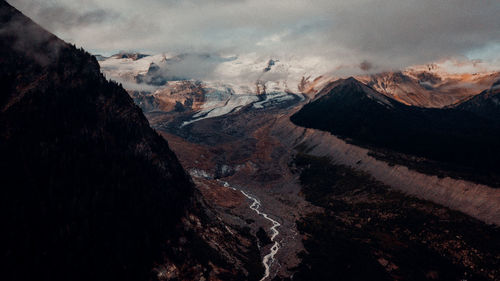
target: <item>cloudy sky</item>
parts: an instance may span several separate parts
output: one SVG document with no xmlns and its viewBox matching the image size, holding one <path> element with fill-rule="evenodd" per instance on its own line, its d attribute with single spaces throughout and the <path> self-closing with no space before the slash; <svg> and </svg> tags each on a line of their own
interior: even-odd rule
<svg viewBox="0 0 500 281">
<path fill-rule="evenodd" d="M 168 52 L 204 52 L 231 55 L 255 53 L 265 56 L 313 56 L 321 58 L 333 68 L 345 65 L 359 65 L 364 62 L 362 69 L 369 69 L 373 66 L 378 69 L 398 69 L 409 65 L 426 63 L 450 57 L 481 59 L 500 65 L 500 0 L 492 0 L 186 0 L 7 0 L 11 4 L 60 37 L 95 53 L 111 54 L 121 50 L 155 53 Z"/>
</svg>

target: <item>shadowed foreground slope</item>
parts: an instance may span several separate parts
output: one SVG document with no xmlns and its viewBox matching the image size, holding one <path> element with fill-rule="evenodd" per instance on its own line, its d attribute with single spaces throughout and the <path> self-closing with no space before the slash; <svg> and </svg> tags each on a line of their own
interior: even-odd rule
<svg viewBox="0 0 500 281">
<path fill-rule="evenodd" d="M 174 236 L 176 226 L 193 191 L 192 184 L 165 140 L 149 127 L 148 121 L 123 88 L 106 80 L 100 72 L 98 63 L 93 56 L 60 40 L 31 21 L 4 1 L 0 1 L 0 192 L 2 223 L 2 265 L 6 270 L 1 274 L 4 280 L 143 280 L 149 279 L 154 260 L 161 258 L 161 246 Z"/>
</svg>

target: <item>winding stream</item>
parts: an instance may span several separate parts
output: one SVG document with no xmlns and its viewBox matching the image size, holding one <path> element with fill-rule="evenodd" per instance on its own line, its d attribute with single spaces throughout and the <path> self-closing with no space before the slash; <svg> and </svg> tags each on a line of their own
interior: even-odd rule
<svg viewBox="0 0 500 281">
<path fill-rule="evenodd" d="M 260 211 L 261 203 L 257 198 L 252 196 L 241 190 L 235 189 L 237 188 L 232 187 L 226 182 L 221 181 L 224 185 L 224 186 L 240 192 L 246 197 L 252 201 L 250 208 L 251 209 L 264 218 L 272 223 L 274 225 L 270 229 L 272 232 L 271 241 L 275 243 L 273 245 L 271 248 L 270 253 L 264 256 L 262 262 L 265 268 L 265 272 L 264 276 L 259 280 L 262 281 L 266 279 L 270 276 L 270 269 L 271 265 L 274 261 L 274 257 L 279 250 L 280 249 L 280 245 L 275 239 L 279 232 L 277 229 L 281 224 L 275 220 L 269 217 L 269 215 L 265 213 Z"/>
</svg>

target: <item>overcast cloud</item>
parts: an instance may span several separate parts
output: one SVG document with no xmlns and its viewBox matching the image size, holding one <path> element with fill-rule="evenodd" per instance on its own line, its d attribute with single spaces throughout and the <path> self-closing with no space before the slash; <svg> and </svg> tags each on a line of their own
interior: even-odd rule
<svg viewBox="0 0 500 281">
<path fill-rule="evenodd" d="M 108 54 L 121 50 L 135 50 L 149 53 L 172 52 L 183 52 L 214 53 L 232 55 L 253 52 L 266 56 L 319 56 L 334 69 L 356 69 L 368 71 L 402 68 L 409 65 L 426 63 L 445 58 L 465 56 L 488 59 L 493 63 L 499 63 L 500 54 L 491 50 L 500 50 L 500 1 L 495 0 L 311 0 L 154 0 L 7 0 L 11 4 L 60 37 L 94 52 Z"/>
</svg>

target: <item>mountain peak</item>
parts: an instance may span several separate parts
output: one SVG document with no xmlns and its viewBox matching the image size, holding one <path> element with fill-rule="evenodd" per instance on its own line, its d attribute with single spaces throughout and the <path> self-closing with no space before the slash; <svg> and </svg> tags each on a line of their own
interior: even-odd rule
<svg viewBox="0 0 500 281">
<path fill-rule="evenodd" d="M 150 56 L 147 54 L 138 53 L 132 52 L 121 52 L 119 53 L 112 56 L 112 57 L 120 59 L 128 59 L 137 60 Z"/>
<path fill-rule="evenodd" d="M 349 78 L 339 80 L 332 82 L 326 95 L 333 94 L 333 95 L 340 94 L 345 98 L 352 97 L 350 98 L 356 97 L 357 99 L 365 97 L 385 106 L 392 107 L 398 102 L 378 92 L 372 88 L 353 77 L 347 77 Z"/>
<path fill-rule="evenodd" d="M 345 81 L 351 83 L 361 83 L 361 82 L 352 76 L 351 76 L 347 78 L 346 77 Z"/>
<path fill-rule="evenodd" d="M 355 78 L 351 76 L 345 79 L 340 80 L 339 83 L 340 81 L 339 85 L 346 85 L 362 87 L 366 85 Z"/>
<path fill-rule="evenodd" d="M 349 77 L 344 79 L 340 79 L 333 82 L 337 85 L 335 87 L 343 86 L 352 87 L 359 90 L 363 92 L 376 92 L 374 89 L 354 77 Z"/>
</svg>

